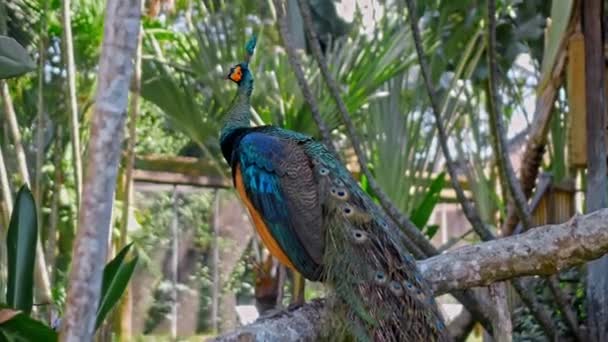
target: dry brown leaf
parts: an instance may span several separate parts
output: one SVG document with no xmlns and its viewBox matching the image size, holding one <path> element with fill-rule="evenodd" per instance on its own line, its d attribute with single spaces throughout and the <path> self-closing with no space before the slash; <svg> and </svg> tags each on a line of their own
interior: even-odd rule
<svg viewBox="0 0 608 342">
<path fill-rule="evenodd" d="M 4 323 L 10 320 L 18 314 L 22 312 L 18 310 L 8 309 L 4 308 L 6 309 L 0 309 L 0 324 Z"/>
</svg>

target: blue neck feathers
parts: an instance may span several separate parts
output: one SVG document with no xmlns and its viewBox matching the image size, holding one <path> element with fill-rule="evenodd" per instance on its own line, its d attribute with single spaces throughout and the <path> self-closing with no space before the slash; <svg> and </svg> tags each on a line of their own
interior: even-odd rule
<svg viewBox="0 0 608 342">
<path fill-rule="evenodd" d="M 226 114 L 226 117 L 223 125 L 221 129 L 220 142 L 223 142 L 231 133 L 240 128 L 250 127 L 251 116 L 250 103 L 250 99 L 253 89 L 253 77 L 247 69 L 243 75 L 242 79 L 238 84 L 237 92 L 229 109 Z"/>
</svg>

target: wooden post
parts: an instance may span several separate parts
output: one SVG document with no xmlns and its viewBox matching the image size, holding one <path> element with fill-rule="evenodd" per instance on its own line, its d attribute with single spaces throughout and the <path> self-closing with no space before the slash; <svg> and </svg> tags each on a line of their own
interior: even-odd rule
<svg viewBox="0 0 608 342">
<path fill-rule="evenodd" d="M 587 174 L 586 207 L 587 212 L 592 212 L 607 206 L 608 202 L 605 133 L 606 126 L 605 87 L 605 65 L 603 49 L 602 25 L 603 15 L 603 2 L 599 0 L 586 0 L 582 2 L 582 11 L 583 31 L 585 42 L 585 71 L 586 99 L 587 158 Z M 590 339 L 597 341 L 608 341 L 608 255 L 599 259 L 588 263 L 588 270 L 586 286 L 587 290 L 586 296 Z"/>
</svg>

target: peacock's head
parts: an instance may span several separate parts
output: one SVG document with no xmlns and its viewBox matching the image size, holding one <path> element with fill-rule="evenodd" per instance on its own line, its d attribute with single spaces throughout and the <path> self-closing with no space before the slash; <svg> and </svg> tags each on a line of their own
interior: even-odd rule
<svg viewBox="0 0 608 342">
<path fill-rule="evenodd" d="M 250 92 L 253 86 L 253 76 L 248 67 L 256 45 L 257 39 L 255 35 L 253 35 L 246 44 L 245 48 L 246 52 L 245 57 L 245 61 L 232 67 L 229 73 L 225 79 L 229 79 L 238 84 L 240 89 L 246 88 Z"/>
<path fill-rule="evenodd" d="M 249 70 L 247 63 L 240 63 L 231 68 L 229 73 L 226 78 L 240 85 L 244 82 L 251 80 L 252 82 L 253 78 L 251 73 Z"/>
</svg>

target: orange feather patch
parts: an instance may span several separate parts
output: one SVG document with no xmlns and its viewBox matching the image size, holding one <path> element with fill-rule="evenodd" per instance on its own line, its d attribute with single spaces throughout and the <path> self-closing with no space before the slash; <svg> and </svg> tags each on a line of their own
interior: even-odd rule
<svg viewBox="0 0 608 342">
<path fill-rule="evenodd" d="M 233 81 L 238 82 L 242 79 L 242 71 L 240 66 L 236 66 L 234 69 L 234 71 L 229 76 Z"/>
<path fill-rule="evenodd" d="M 290 260 L 281 248 L 268 229 L 260 214 L 249 199 L 246 193 L 242 178 L 240 165 L 236 165 L 235 178 L 236 188 L 241 198 L 249 212 L 257 232 L 265 245 L 273 256 L 279 260 L 282 264 L 295 270 L 295 268 Z"/>
</svg>

